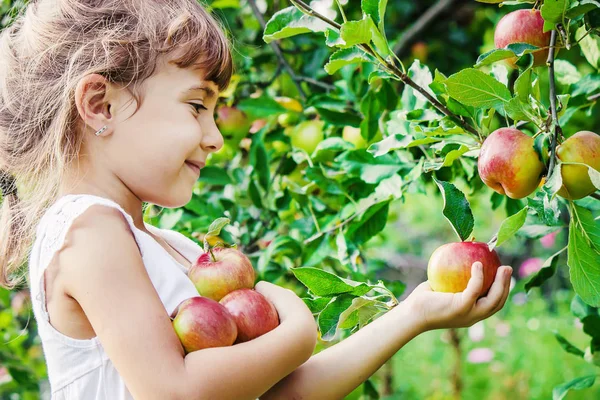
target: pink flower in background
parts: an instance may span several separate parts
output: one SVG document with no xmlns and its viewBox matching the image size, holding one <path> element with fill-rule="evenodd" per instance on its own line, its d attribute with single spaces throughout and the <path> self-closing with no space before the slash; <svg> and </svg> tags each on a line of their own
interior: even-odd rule
<svg viewBox="0 0 600 400">
<path fill-rule="evenodd" d="M 483 321 L 480 321 L 468 328 L 468 335 L 471 341 L 475 342 L 479 342 L 483 340 L 485 336 L 485 331 Z"/>
<path fill-rule="evenodd" d="M 545 248 L 550 248 L 554 247 L 556 239 L 556 237 L 559 231 L 558 230 L 556 231 L 551 233 L 544 236 L 545 237 L 540 238 L 541 245 Z"/>
<path fill-rule="evenodd" d="M 504 322 L 498 322 L 496 326 L 496 335 L 500 337 L 507 337 L 510 332 L 510 326 L 508 323 Z"/>
<path fill-rule="evenodd" d="M 475 348 L 468 353 L 467 357 L 467 361 L 470 363 L 475 364 L 488 363 L 493 360 L 494 353 L 491 349 L 487 348 Z"/>
<path fill-rule="evenodd" d="M 542 266 L 544 261 L 540 258 L 529 258 L 524 261 L 520 266 L 519 271 L 519 276 L 522 278 L 526 277 L 540 270 Z"/>
</svg>

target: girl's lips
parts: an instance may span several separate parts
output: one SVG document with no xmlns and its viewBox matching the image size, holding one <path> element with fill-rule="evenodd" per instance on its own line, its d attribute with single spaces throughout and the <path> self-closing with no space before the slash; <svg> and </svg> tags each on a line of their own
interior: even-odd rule
<svg viewBox="0 0 600 400">
<path fill-rule="evenodd" d="M 199 176 L 200 174 L 200 167 L 187 161 L 185 162 L 188 167 L 193 170 L 196 175 Z"/>
</svg>

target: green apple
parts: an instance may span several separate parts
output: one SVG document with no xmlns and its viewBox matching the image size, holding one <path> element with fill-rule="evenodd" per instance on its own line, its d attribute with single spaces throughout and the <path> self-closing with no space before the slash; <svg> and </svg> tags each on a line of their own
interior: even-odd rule
<svg viewBox="0 0 600 400">
<path fill-rule="evenodd" d="M 324 122 L 319 120 L 311 120 L 307 121 L 304 121 L 297 125 L 290 133 L 292 146 L 303 150 L 310 154 L 315 150 L 318 145 L 324 138 L 323 127 L 324 129 Z"/>
</svg>

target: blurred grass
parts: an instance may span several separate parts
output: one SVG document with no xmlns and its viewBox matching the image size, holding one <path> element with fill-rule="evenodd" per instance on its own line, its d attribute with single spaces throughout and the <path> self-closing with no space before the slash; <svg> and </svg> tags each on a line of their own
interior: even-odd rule
<svg viewBox="0 0 600 400">
<path fill-rule="evenodd" d="M 599 373 L 598 368 L 562 350 L 552 331 L 557 331 L 583 350 L 589 343 L 589 339 L 575 323 L 575 317 L 568 311 L 573 292 L 563 291 L 555 293 L 556 312 L 551 312 L 547 303 L 536 289 L 529 296 L 525 304 L 516 304 L 513 297 L 502 311 L 483 322 L 485 338 L 477 343 L 470 340 L 466 329 L 460 329 L 462 355 L 461 360 L 461 376 L 464 383 L 461 400 L 551 400 L 553 387 L 580 376 Z M 399 399 L 422 400 L 453 400 L 451 376 L 455 361 L 454 350 L 448 342 L 448 331 L 431 331 L 423 334 L 411 341 L 392 358 L 393 378 L 393 394 L 381 397 L 385 400 Z M 467 353 L 474 348 L 490 348 L 495 354 L 490 363 L 472 364 L 467 362 Z M 589 389 L 569 392 L 565 400 L 587 400 L 600 398 L 600 384 Z M 503 323 L 510 325 L 510 332 L 504 337 L 496 335 L 497 326 Z M 374 378 L 377 388 L 381 387 L 382 375 L 380 370 Z M 346 399 L 360 399 L 357 392 Z"/>
</svg>

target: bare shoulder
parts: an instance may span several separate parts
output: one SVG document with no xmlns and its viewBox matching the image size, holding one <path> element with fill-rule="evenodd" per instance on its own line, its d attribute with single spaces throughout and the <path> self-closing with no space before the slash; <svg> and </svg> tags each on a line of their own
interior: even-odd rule
<svg viewBox="0 0 600 400">
<path fill-rule="evenodd" d="M 76 301 L 80 306 L 111 360 L 135 398 L 157 398 L 157 393 L 169 396 L 184 367 L 184 351 L 172 327 L 172 323 L 148 275 L 132 231 L 125 217 L 119 210 L 107 206 L 93 205 L 75 220 L 65 239 L 65 244 L 60 253 L 60 267 L 65 293 Z"/>
<path fill-rule="evenodd" d="M 99 273 L 103 270 L 107 272 L 117 266 L 108 262 L 112 259 L 118 259 L 131 262 L 133 266 L 138 264 L 135 260 L 139 257 L 141 262 L 141 255 L 133 234 L 125 217 L 117 208 L 101 205 L 92 205 L 74 220 L 65 237 L 64 243 L 60 251 L 60 273 L 65 286 L 65 291 L 68 295 L 72 295 L 73 285 L 83 275 L 89 276 L 90 273 Z"/>
</svg>

